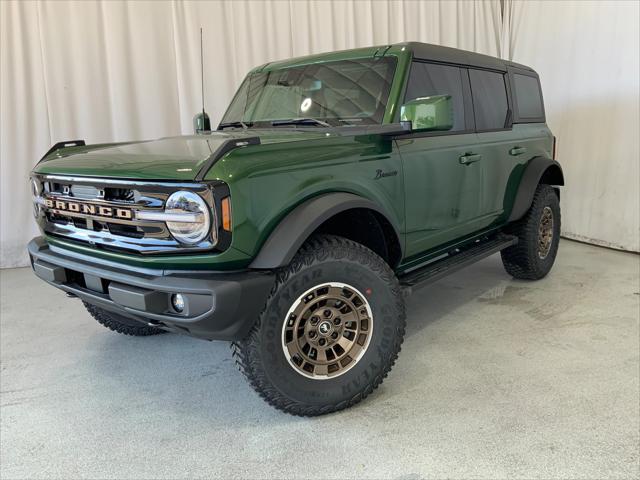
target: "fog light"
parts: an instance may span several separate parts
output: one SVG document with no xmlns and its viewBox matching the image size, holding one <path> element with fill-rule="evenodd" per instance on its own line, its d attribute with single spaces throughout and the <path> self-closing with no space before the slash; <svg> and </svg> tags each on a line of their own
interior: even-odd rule
<svg viewBox="0 0 640 480">
<path fill-rule="evenodd" d="M 185 307 L 185 303 L 184 298 L 182 294 L 178 293 L 179 294 L 173 294 L 171 297 L 171 303 L 174 310 L 179 313 L 183 312 L 183 311 Z"/>
</svg>

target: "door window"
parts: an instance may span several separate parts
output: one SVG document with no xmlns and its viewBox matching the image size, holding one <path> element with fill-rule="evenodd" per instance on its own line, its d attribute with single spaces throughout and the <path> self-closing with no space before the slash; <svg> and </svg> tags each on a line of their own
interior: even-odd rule
<svg viewBox="0 0 640 480">
<path fill-rule="evenodd" d="M 475 114 L 476 128 L 479 131 L 505 129 L 508 118 L 508 104 L 504 76 L 502 73 L 481 70 L 469 69 L 470 80 Z"/>
<path fill-rule="evenodd" d="M 432 64 L 421 62 L 413 62 L 411 68 L 410 75 L 405 95 L 405 103 L 418 98 L 439 95 L 451 95 L 453 106 L 454 122 L 450 131 L 460 131 L 465 129 L 464 105 L 462 75 L 463 71 L 458 67 L 443 65 Z"/>
<path fill-rule="evenodd" d="M 513 74 L 513 82 L 518 110 L 518 117 L 523 118 L 538 119 L 544 117 L 541 94 L 538 79 L 532 76 Z"/>
</svg>

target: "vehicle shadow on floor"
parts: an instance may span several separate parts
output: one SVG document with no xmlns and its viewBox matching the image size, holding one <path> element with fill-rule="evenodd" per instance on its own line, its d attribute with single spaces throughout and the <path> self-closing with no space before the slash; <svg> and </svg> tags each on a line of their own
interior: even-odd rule
<svg viewBox="0 0 640 480">
<path fill-rule="evenodd" d="M 281 424 L 285 422 L 310 421 L 284 414 L 269 406 L 254 392 L 237 369 L 227 342 L 209 342 L 179 335 L 160 335 L 152 337 L 126 337 L 99 330 L 92 338 L 91 357 L 83 360 L 84 368 L 91 369 L 91 379 L 83 395 L 98 396 L 109 390 L 113 402 L 136 398 L 136 405 L 169 422 L 186 414 L 217 424 Z M 510 280 L 497 257 L 488 259 L 438 282 L 416 291 L 407 298 L 407 339 L 427 333 L 431 325 L 501 284 Z M 402 368 L 402 357 L 413 355 L 411 348 L 429 348 L 421 342 L 410 342 L 414 345 L 405 344 L 396 368 Z M 371 395 L 370 401 L 385 395 L 385 388 L 380 388 Z M 414 385 L 416 379 L 405 378 Z"/>
<path fill-rule="evenodd" d="M 406 300 L 407 316 L 407 338 L 418 334 L 435 322 L 451 314 L 466 304 L 474 301 L 491 291 L 513 280 L 503 269 L 499 255 L 495 255 L 457 272 L 439 281 L 414 290 Z"/>
</svg>

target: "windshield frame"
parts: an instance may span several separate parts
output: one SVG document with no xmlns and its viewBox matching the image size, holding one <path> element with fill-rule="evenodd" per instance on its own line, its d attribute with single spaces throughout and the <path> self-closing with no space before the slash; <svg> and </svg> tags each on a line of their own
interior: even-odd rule
<svg viewBox="0 0 640 480">
<path fill-rule="evenodd" d="M 272 69 L 258 68 L 249 72 L 240 85 L 221 119 L 217 129 L 222 130 L 226 125 L 242 122 L 250 128 L 323 128 L 321 124 L 326 122 L 332 127 L 374 126 L 386 123 L 390 110 L 394 110 L 395 104 L 393 97 L 400 68 L 400 59 L 395 55 L 390 55 L 375 57 L 369 55 L 347 58 L 341 58 L 322 61 L 311 61 Z M 315 125 L 311 122 L 296 124 L 292 122 L 281 122 L 285 120 L 298 120 L 301 118 L 279 118 L 254 120 L 245 118 L 247 110 L 247 101 L 242 99 L 241 95 L 248 94 L 252 81 L 256 79 L 258 75 L 282 72 L 299 68 L 303 73 L 308 67 L 347 62 L 366 61 L 383 61 L 389 64 L 390 70 L 386 76 L 386 86 L 378 106 L 381 110 L 381 114 L 376 111 L 373 115 L 367 117 L 357 116 L 331 117 L 320 116 L 316 117 L 307 117 L 308 120 L 320 120 Z M 230 118 L 231 111 L 238 106 L 237 103 L 242 101 L 242 115 L 238 118 Z M 227 126 L 230 128 L 241 128 L 239 127 Z"/>
</svg>

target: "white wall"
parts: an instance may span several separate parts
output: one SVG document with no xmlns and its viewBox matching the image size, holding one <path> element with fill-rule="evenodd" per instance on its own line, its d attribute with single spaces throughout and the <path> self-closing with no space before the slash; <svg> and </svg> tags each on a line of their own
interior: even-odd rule
<svg viewBox="0 0 640 480">
<path fill-rule="evenodd" d="M 638 252 L 640 248 L 640 86 L 640 3 L 635 1 L 573 2 L 547 2 L 519 1 L 511 4 L 510 45 L 505 46 L 514 61 L 530 65 L 539 72 L 543 89 L 548 124 L 558 139 L 558 154 L 568 183 L 562 192 L 563 235 L 589 242 Z"/>
<path fill-rule="evenodd" d="M 199 26 L 205 27 L 206 106 L 216 123 L 246 71 L 265 62 L 309 53 L 410 40 L 423 41 L 513 58 L 537 69 L 541 74 L 550 125 L 559 138 L 560 154 L 569 181 L 562 198 L 564 233 L 638 251 L 638 3 L 614 4 L 607 2 L 505 2 L 508 22 L 501 23 L 499 1 L 432 1 L 358 0 L 350 1 L 258 0 L 202 2 L 55 2 L 1 1 L 0 11 L 0 267 L 26 265 L 25 244 L 37 232 L 32 217 L 27 179 L 30 169 L 54 142 L 69 139 L 84 139 L 89 143 L 148 138 L 192 132 L 191 119 L 199 107 Z M 602 73 L 601 64 L 610 66 L 612 73 Z"/>
</svg>

